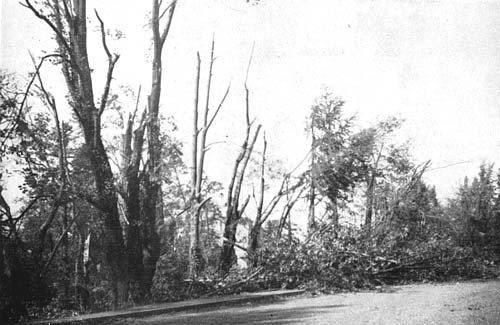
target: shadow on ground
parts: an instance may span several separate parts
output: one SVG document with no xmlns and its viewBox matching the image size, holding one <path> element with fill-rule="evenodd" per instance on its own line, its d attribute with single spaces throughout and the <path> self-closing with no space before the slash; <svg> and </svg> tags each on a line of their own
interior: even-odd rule
<svg viewBox="0 0 500 325">
<path fill-rule="evenodd" d="M 227 308 L 199 313 L 187 313 L 167 315 L 161 315 L 145 319 L 130 319 L 124 320 L 119 323 L 126 324 L 262 324 L 266 323 L 279 324 L 296 324 L 317 316 L 324 313 L 332 313 L 332 309 L 346 307 L 349 305 L 328 305 L 326 306 L 313 306 L 301 307 L 290 309 L 284 309 L 279 307 L 257 311 L 253 308 Z"/>
</svg>

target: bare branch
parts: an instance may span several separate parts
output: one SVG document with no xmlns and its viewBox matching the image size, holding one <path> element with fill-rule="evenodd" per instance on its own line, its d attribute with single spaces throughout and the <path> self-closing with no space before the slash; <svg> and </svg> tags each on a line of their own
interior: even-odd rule
<svg viewBox="0 0 500 325">
<path fill-rule="evenodd" d="M 227 141 L 218 141 L 210 143 L 206 146 L 206 147 L 204 151 L 206 152 L 211 149 L 211 147 L 218 144 L 227 143 Z"/>
<path fill-rule="evenodd" d="M 206 100 L 203 114 L 202 119 L 202 126 L 201 133 L 199 139 L 199 147 L 196 149 L 199 150 L 198 157 L 196 176 L 196 192 L 198 196 L 201 191 L 201 185 L 203 177 L 203 170 L 205 157 L 205 153 L 206 138 L 208 130 L 208 116 L 210 95 L 211 91 L 212 75 L 214 51 L 214 39 L 213 37 L 212 42 L 209 70 L 207 85 L 206 96 Z"/>
<path fill-rule="evenodd" d="M 225 237 L 221 237 L 223 241 L 227 242 L 235 247 L 236 247 L 244 251 L 248 254 L 249 253 L 247 249 L 247 248 L 244 247 L 235 242 L 230 240 Z"/>
<path fill-rule="evenodd" d="M 61 30 L 58 29 L 50 19 L 33 6 L 29 0 L 25 0 L 25 3 L 21 3 L 21 7 L 22 6 L 29 9 L 34 13 L 36 17 L 44 21 L 52 30 L 56 35 L 58 39 L 63 45 L 70 56 L 73 57 L 69 44 L 67 43 Z"/>
<path fill-rule="evenodd" d="M 211 197 L 206 197 L 208 198 L 205 198 L 202 202 L 198 204 L 196 211 L 196 214 L 199 215 L 201 210 L 207 202 L 211 200 Z"/>
<path fill-rule="evenodd" d="M 59 118 L 58 111 L 54 97 L 45 89 L 41 75 L 40 71 L 36 70 L 36 74 L 38 78 L 41 89 L 49 106 L 53 113 L 56 130 L 57 138 L 58 149 L 59 169 L 59 173 L 60 179 L 63 184 L 69 183 L 69 177 L 67 171 L 67 165 L 65 148 L 64 143 L 64 136 Z M 30 53 L 33 63 L 36 68 L 36 64 L 34 58 Z"/>
<path fill-rule="evenodd" d="M 137 96 L 136 103 L 133 115 L 132 116 L 132 121 L 134 121 L 136 116 L 136 114 L 138 110 L 139 103 L 141 92 L 142 85 L 140 85 L 138 89 L 138 94 Z"/>
<path fill-rule="evenodd" d="M 112 78 L 114 67 L 120 56 L 117 54 L 112 55 L 109 50 L 106 40 L 106 34 L 104 24 L 97 11 L 94 9 L 95 14 L 100 23 L 101 34 L 102 44 L 108 58 L 108 68 L 105 85 L 103 93 L 101 99 L 100 106 L 98 112 L 98 116 L 100 117 L 105 109 L 109 94 L 110 86 Z"/>
<path fill-rule="evenodd" d="M 48 259 L 43 268 L 42 274 L 43 274 L 47 271 L 55 256 L 63 240 L 67 235 L 68 232 L 77 219 L 75 215 L 72 219 L 67 226 L 63 231 L 52 251 Z"/>
<path fill-rule="evenodd" d="M 75 64 L 75 68 L 79 71 L 79 67 L 75 59 L 72 51 L 63 34 L 63 31 L 58 28 L 57 27 L 48 17 L 44 15 L 38 10 L 33 6 L 29 0 L 25 0 L 25 3 L 19 3 L 23 6 L 29 9 L 33 12 L 36 17 L 44 21 L 53 31 L 56 35 L 58 40 L 63 46 L 67 52 L 70 57 L 71 61 Z"/>
<path fill-rule="evenodd" d="M 198 124 L 198 114 L 199 96 L 200 76 L 201 64 L 201 60 L 199 52 L 197 52 L 197 69 L 195 85 L 195 91 L 193 113 L 193 118 L 192 141 L 192 155 L 191 178 L 191 195 L 194 197 L 198 195 L 197 190 L 198 174 L 197 170 L 198 166 L 198 137 L 199 133 Z M 203 148 L 200 149 L 203 150 Z"/>
<path fill-rule="evenodd" d="M 301 197 L 302 193 L 306 190 L 307 187 L 302 187 L 301 189 L 295 197 L 291 196 L 288 200 L 284 207 L 280 218 L 280 222 L 278 231 L 278 235 L 280 238 L 282 230 L 285 224 L 286 219 L 289 218 L 290 213 L 293 207 L 296 203 Z"/>
<path fill-rule="evenodd" d="M 167 11 L 172 7 L 173 3 L 172 1 L 163 11 L 159 16 L 159 18 L 157 19 L 161 20 Z M 159 7 L 161 7 L 163 1 L 160 0 L 159 3 Z"/>
<path fill-rule="evenodd" d="M 211 91 L 212 75 L 214 59 L 214 48 L 215 42 L 214 35 L 212 39 L 211 51 L 209 67 L 208 81 L 207 83 L 206 98 L 204 114 L 203 127 L 207 129 L 207 120 L 209 108 L 210 96 Z"/>
<path fill-rule="evenodd" d="M 245 85 L 245 101 L 246 105 L 245 114 L 247 129 L 250 129 L 251 125 L 249 111 L 250 104 L 249 103 L 249 90 L 246 84 Z"/>
<path fill-rule="evenodd" d="M 263 139 L 263 146 L 262 157 L 261 168 L 260 183 L 260 187 L 259 198 L 257 206 L 257 214 L 255 222 L 256 225 L 260 224 L 262 217 L 264 199 L 265 185 L 265 165 L 266 159 L 267 143 L 265 134 L 264 132 Z"/>
<path fill-rule="evenodd" d="M 209 129 L 217 115 L 223 104 L 226 99 L 227 96 L 230 90 L 231 84 L 232 83 L 230 83 L 227 88 L 225 93 L 218 106 L 216 110 L 210 120 L 206 128 Z"/>
<path fill-rule="evenodd" d="M 10 237 L 13 231 L 14 232 L 15 230 L 15 226 L 18 222 L 22 220 L 22 219 L 31 209 L 37 201 L 43 197 L 42 195 L 35 197 L 23 210 L 15 220 L 14 223 L 14 228 L 10 230 L 8 237 Z"/>
<path fill-rule="evenodd" d="M 101 36 L 103 47 L 109 59 L 111 59 L 112 56 L 107 45 L 106 38 L 106 34 L 104 24 L 96 9 L 94 9 L 95 14 L 100 23 L 101 35 Z"/>
<path fill-rule="evenodd" d="M 162 47 L 168 35 L 171 25 L 173 18 L 173 14 L 174 14 L 177 2 L 177 0 L 173 0 L 171 4 L 167 7 L 168 13 L 167 22 L 160 39 L 161 43 Z M 161 17 L 158 18 L 158 19 L 159 20 Z M 160 15 L 163 16 L 163 15 L 164 14 Z"/>
<path fill-rule="evenodd" d="M 63 0 L 62 2 L 63 2 L 64 11 L 66 20 L 68 21 L 72 21 L 74 18 L 73 12 L 72 11 L 72 7 L 70 10 L 70 7 L 68 5 L 67 0 Z"/>
<path fill-rule="evenodd" d="M 249 73 L 250 68 L 252 60 L 253 60 L 253 56 L 255 44 L 255 41 L 252 46 L 251 53 L 250 55 L 248 64 L 246 73 L 245 80 L 244 85 L 245 83 L 245 89 L 247 86 L 247 84 Z"/>
<path fill-rule="evenodd" d="M 237 218 L 238 216 L 238 220 L 242 216 L 249 202 L 250 198 L 250 196 L 247 196 L 247 197 L 238 213 Z"/>
<path fill-rule="evenodd" d="M 238 200 L 240 193 L 244 177 L 244 174 L 254 147 L 256 141 L 260 130 L 262 125 L 258 125 L 256 130 L 251 141 L 249 142 L 244 151 L 244 155 L 242 163 L 241 168 L 238 173 L 237 177 L 236 186 L 234 193 L 233 198 L 234 199 Z"/>
<path fill-rule="evenodd" d="M 0 147 L 3 148 L 6 142 L 12 134 L 15 128 L 15 125 L 18 124 L 22 116 L 22 113 L 24 108 L 32 86 L 34 82 L 37 77 L 38 73 L 42 66 L 45 60 L 54 57 L 61 57 L 61 54 L 49 54 L 41 58 L 39 63 L 36 67 L 35 72 L 27 86 L 25 91 L 23 95 L 23 98 L 19 106 L 19 109 L 15 119 L 4 138 Z"/>
</svg>

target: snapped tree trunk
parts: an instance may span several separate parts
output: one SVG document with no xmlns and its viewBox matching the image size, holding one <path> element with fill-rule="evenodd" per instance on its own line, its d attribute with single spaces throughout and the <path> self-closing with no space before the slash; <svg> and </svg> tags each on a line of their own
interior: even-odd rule
<svg viewBox="0 0 500 325">
<path fill-rule="evenodd" d="M 264 202 L 265 180 L 265 167 L 266 157 L 267 143 L 266 138 L 264 133 L 263 140 L 263 147 L 262 154 L 261 171 L 260 180 L 259 197 L 257 202 L 257 206 L 256 217 L 249 234 L 249 239 L 248 246 L 247 250 L 249 259 L 254 263 L 256 262 L 254 256 L 257 249 L 261 226 L 265 220 L 263 220 L 263 206 Z"/>
<path fill-rule="evenodd" d="M 315 162 L 316 164 L 315 157 L 316 143 L 314 131 L 314 119 L 311 124 L 311 156 L 310 179 L 310 183 L 309 204 L 307 228 L 308 235 L 315 231 L 316 227 L 315 215 L 316 183 L 316 169 Z"/>
<path fill-rule="evenodd" d="M 162 50 L 170 30 L 171 25 L 177 2 L 178 1 L 174 0 L 162 11 L 161 6 L 162 1 L 156 0 L 152 0 L 152 10 L 151 25 L 153 36 L 153 50 L 151 91 L 148 97 L 148 109 L 147 113 L 148 117 L 147 129 L 148 149 L 148 163 L 146 167 L 147 171 L 144 176 L 144 193 L 142 203 L 143 208 L 141 212 L 142 257 L 143 269 L 142 280 L 140 284 L 142 292 L 149 292 L 152 282 L 160 252 L 160 243 L 159 236 L 157 232 L 157 222 L 163 221 L 163 196 L 161 186 L 162 181 L 161 177 L 161 163 L 162 147 L 160 141 L 160 133 L 159 110 L 162 82 Z M 161 30 L 160 26 L 161 20 L 164 15 L 166 16 L 165 26 Z"/>
<path fill-rule="evenodd" d="M 245 83 L 246 99 L 246 130 L 245 139 L 243 143 L 239 154 L 235 161 L 232 174 L 228 188 L 227 200 L 226 219 L 223 235 L 227 240 L 223 241 L 223 246 L 219 261 L 219 273 L 224 275 L 228 273 L 235 260 L 234 244 L 236 240 L 237 227 L 245 208 L 249 200 L 249 196 L 241 207 L 239 207 L 241 190 L 246 168 L 251 155 L 261 127 L 261 125 L 258 125 L 251 140 L 250 137 L 252 126 L 249 115 L 249 90 Z"/>
<path fill-rule="evenodd" d="M 365 221 L 364 225 L 367 230 L 370 231 L 373 217 L 373 212 L 375 196 L 375 188 L 377 175 L 378 167 L 382 154 L 384 147 L 384 142 L 380 146 L 377 157 L 374 160 L 372 166 L 369 171 L 366 194 Z"/>
<path fill-rule="evenodd" d="M 372 222 L 373 209 L 374 201 L 374 187 L 375 179 L 374 172 L 371 176 L 367 185 L 366 196 L 366 201 L 365 218 L 364 227 L 368 230 L 370 230 Z"/>
<path fill-rule="evenodd" d="M 133 130 L 135 118 L 138 107 L 140 92 L 140 88 L 139 90 L 136 107 L 133 114 L 129 114 L 125 132 L 123 136 L 122 162 L 121 193 L 125 203 L 124 213 L 128 223 L 126 229 L 126 243 L 127 259 L 129 267 L 129 272 L 130 288 L 132 299 L 137 302 L 142 300 L 144 296 L 148 293 L 149 289 L 143 281 L 145 273 L 143 262 L 143 249 L 144 243 L 141 231 L 141 221 L 142 217 L 141 196 L 140 165 L 144 142 L 145 122 L 144 124 L 145 114 L 143 114 L 138 126 Z"/>
</svg>

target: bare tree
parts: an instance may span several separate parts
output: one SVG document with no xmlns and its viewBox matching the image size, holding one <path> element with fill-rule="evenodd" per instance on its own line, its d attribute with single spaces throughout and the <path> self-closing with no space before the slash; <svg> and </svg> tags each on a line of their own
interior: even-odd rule
<svg viewBox="0 0 500 325">
<path fill-rule="evenodd" d="M 260 181 L 259 194 L 257 201 L 256 217 L 249 233 L 248 247 L 247 249 L 248 255 L 251 259 L 254 257 L 259 245 L 259 236 L 263 225 L 271 215 L 282 198 L 287 195 L 292 193 L 303 184 L 300 181 L 296 184 L 290 187 L 288 185 L 291 176 L 289 173 L 284 175 L 283 179 L 277 192 L 268 203 L 264 209 L 265 193 L 265 188 L 266 186 L 265 175 L 267 142 L 264 134 L 263 141 L 263 148 L 260 172 Z"/>
<path fill-rule="evenodd" d="M 302 198 L 302 195 L 307 188 L 307 186 L 302 186 L 299 191 L 294 191 L 290 193 L 289 186 L 287 180 L 286 190 L 286 194 L 287 200 L 283 207 L 278 228 L 278 239 L 280 239 L 285 225 L 288 225 L 288 237 L 290 244 L 292 237 L 291 216 L 291 212 L 298 200 Z"/>
<path fill-rule="evenodd" d="M 214 55 L 214 39 L 212 39 L 208 76 L 205 105 L 202 114 L 201 129 L 198 124 L 199 116 L 200 75 L 201 63 L 200 54 L 197 52 L 197 70 L 195 88 L 193 116 L 192 143 L 191 190 L 191 198 L 189 203 L 191 206 L 191 224 L 189 258 L 189 272 L 190 278 L 196 278 L 197 274 L 197 269 L 199 268 L 202 256 L 200 246 L 200 219 L 201 209 L 209 198 L 203 199 L 201 195 L 204 169 L 205 155 L 208 149 L 206 144 L 207 134 L 210 128 L 221 108 L 230 90 L 230 84 L 213 114 L 209 120 L 210 100 L 213 66 L 215 60 Z"/>
<path fill-rule="evenodd" d="M 256 127 L 251 137 L 253 122 L 250 121 L 249 112 L 249 91 L 245 82 L 246 104 L 246 131 L 244 140 L 239 153 L 235 161 L 232 174 L 228 188 L 227 199 L 226 220 L 223 235 L 224 239 L 223 246 L 219 263 L 219 272 L 224 275 L 230 270 L 235 256 L 234 245 L 236 238 L 237 227 L 249 200 L 249 196 L 240 207 L 240 197 L 242 185 L 246 168 L 254 147 L 256 141 L 261 128 L 260 124 Z"/>
</svg>

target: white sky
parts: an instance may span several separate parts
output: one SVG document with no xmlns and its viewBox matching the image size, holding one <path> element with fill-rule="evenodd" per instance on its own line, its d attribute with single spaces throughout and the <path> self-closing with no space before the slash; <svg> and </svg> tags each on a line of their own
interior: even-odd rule
<svg viewBox="0 0 500 325">
<path fill-rule="evenodd" d="M 245 0 L 180 0 L 164 53 L 164 95 L 162 101 L 162 112 L 175 118 L 179 127 L 179 137 L 189 141 L 194 87 L 196 50 L 200 50 L 206 69 L 212 36 L 215 32 L 217 59 L 214 72 L 213 105 L 217 103 L 231 79 L 232 89 L 227 102 L 209 135 L 209 142 L 227 141 L 209 152 L 207 169 L 225 185 L 243 130 L 243 82 L 250 51 L 255 41 L 255 51 L 249 79 L 252 113 L 265 128 L 272 156 L 285 160 L 287 166 L 294 167 L 307 152 L 308 140 L 304 131 L 306 115 L 315 97 L 326 87 L 346 100 L 348 113 L 357 113 L 359 122 L 365 125 L 390 114 L 398 114 L 407 119 L 402 135 L 413 140 L 413 152 L 418 161 L 432 159 L 434 168 L 461 162 L 465 163 L 428 172 L 426 181 L 437 186 L 438 195 L 442 198 L 452 195 L 460 179 L 466 174 L 473 175 L 483 160 L 498 162 L 500 150 L 500 1 L 413 1 L 264 0 L 258 5 L 247 4 Z M 111 50 L 122 54 L 116 68 L 116 84 L 127 84 L 136 89 L 141 83 L 145 94 L 150 84 L 150 65 L 147 61 L 151 35 L 146 25 L 150 1 L 103 1 L 89 0 L 88 4 L 92 27 L 88 30 L 97 31 L 91 8 L 97 8 L 107 28 L 123 30 L 125 38 L 108 42 Z M 42 48 L 51 51 L 49 30 L 14 0 L 3 0 L 1 17 L 0 68 L 24 73 L 32 68 L 28 50 L 39 56 Z M 100 92 L 105 58 L 97 32 L 91 35 L 91 58 L 96 76 L 96 97 Z"/>
</svg>

